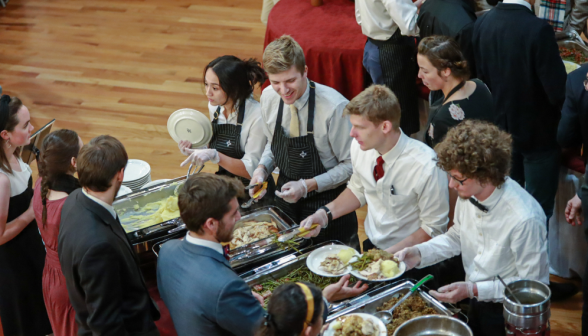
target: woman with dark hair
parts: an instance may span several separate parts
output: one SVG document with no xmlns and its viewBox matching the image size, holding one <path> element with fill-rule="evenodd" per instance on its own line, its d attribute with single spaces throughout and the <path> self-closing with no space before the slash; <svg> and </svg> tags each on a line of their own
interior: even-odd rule
<svg viewBox="0 0 588 336">
<path fill-rule="evenodd" d="M 430 36 L 421 40 L 418 47 L 417 61 L 419 65 L 419 77 L 431 91 L 429 118 L 425 135 L 425 141 L 431 148 L 441 142 L 448 130 L 465 119 L 476 119 L 494 122 L 494 107 L 491 93 L 485 84 L 478 79 L 469 80 L 469 71 L 467 62 L 464 57 L 457 42 L 447 36 Z"/>
<path fill-rule="evenodd" d="M 67 290 L 66 281 L 61 269 L 57 249 L 58 236 L 61 217 L 61 211 L 68 195 L 81 186 L 74 176 L 77 165 L 77 156 L 83 144 L 76 132 L 69 130 L 63 129 L 51 133 L 43 140 L 38 163 L 39 177 L 34 188 L 33 207 L 37 224 L 45 245 L 47 255 L 45 261 L 45 265 L 43 273 L 43 293 L 45 304 L 48 309 L 50 323 L 55 335 L 64 336 L 77 336 L 77 326 L 75 320 L 75 312 L 71 304 Z"/>
<path fill-rule="evenodd" d="M 300 335 L 309 336 L 315 336 L 319 334 L 328 313 L 328 309 L 323 299 L 323 294 L 319 288 L 312 284 L 308 283 L 297 282 L 284 284 L 275 289 L 268 304 L 267 312 L 261 325 L 255 336 L 296 336 Z"/>
<path fill-rule="evenodd" d="M 203 164 L 208 161 L 219 164 L 219 169 L 217 173 L 239 178 L 247 187 L 250 178 L 258 164 L 267 143 L 267 139 L 263 132 L 260 105 L 252 96 L 256 84 L 262 84 L 266 79 L 266 75 L 259 62 L 254 59 L 242 60 L 234 56 L 227 55 L 219 57 L 212 61 L 205 67 L 203 76 L 207 97 L 209 101 L 209 111 L 213 127 L 213 136 L 207 149 L 189 149 L 190 141 L 181 141 L 179 145 L 181 152 L 190 157 L 182 165 L 192 162 L 198 165 Z M 274 181 L 270 177 L 269 181 L 268 192 L 274 193 Z"/>
<path fill-rule="evenodd" d="M 35 222 L 32 204 L 32 169 L 21 160 L 19 147 L 30 144 L 30 138 L 33 128 L 30 122 L 30 113 L 18 98 L 4 95 L 0 98 L 0 172 L 0 206 L 0 315 L 4 336 L 36 336 L 47 335 L 52 333 L 43 298 L 42 285 L 43 268 L 45 257 L 45 250 Z"/>
</svg>

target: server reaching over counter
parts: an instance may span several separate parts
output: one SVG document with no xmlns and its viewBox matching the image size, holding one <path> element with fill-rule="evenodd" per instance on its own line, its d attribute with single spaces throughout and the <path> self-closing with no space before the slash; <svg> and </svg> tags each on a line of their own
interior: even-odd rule
<svg viewBox="0 0 588 336">
<path fill-rule="evenodd" d="M 394 94 L 387 88 L 381 85 L 373 85 L 354 98 L 346 107 L 346 114 L 350 115 L 352 125 L 351 136 L 355 139 L 351 146 L 351 158 L 353 166 L 353 174 L 346 190 L 336 199 L 303 221 L 300 225 L 309 228 L 314 222 L 322 225 L 311 232 L 310 236 L 317 235 L 322 229 L 336 227 L 338 218 L 354 211 L 368 203 L 368 211 L 364 225 L 366 233 L 369 239 L 363 242 L 363 251 L 376 247 L 394 253 L 406 247 L 421 243 L 445 232 L 448 224 L 449 201 L 447 176 L 434 162 L 435 152 L 425 144 L 409 137 L 398 127 L 400 118 L 400 106 Z M 415 278 L 421 278 L 429 273 L 424 272 L 410 275 Z"/>
<path fill-rule="evenodd" d="M 190 156 L 181 165 L 191 162 L 200 165 L 210 161 L 219 165 L 218 174 L 238 178 L 247 186 L 253 173 L 258 164 L 267 143 L 261 120 L 260 105 L 253 97 L 254 85 L 263 83 L 266 79 L 265 73 L 256 59 L 242 60 L 234 56 L 227 55 L 216 58 L 205 67 L 203 78 L 213 130 L 213 135 L 209 144 L 209 148 L 197 149 L 190 149 L 190 141 L 180 141 L 179 146 L 181 153 Z M 268 179 L 268 190 L 273 193 L 275 186 L 273 179 Z M 272 200 L 268 198 L 262 203 L 265 205 Z"/>
<path fill-rule="evenodd" d="M 298 222 L 333 200 L 345 189 L 345 184 L 350 178 L 352 170 L 349 150 L 352 138 L 348 135 L 352 127 L 348 118 L 343 116 L 343 111 L 348 102 L 342 95 L 332 88 L 308 80 L 304 54 L 299 44 L 291 36 L 283 36 L 267 45 L 263 58 L 264 67 L 268 75 L 271 85 L 263 91 L 261 98 L 261 106 L 264 131 L 269 139 L 260 162 L 251 179 L 252 184 L 271 178 L 270 174 L 276 166 L 280 169 L 275 200 L 275 204 L 294 220 Z M 337 220 L 337 224 L 322 232 L 317 238 L 318 242 L 335 239 L 355 248 L 359 247 L 357 218 L 355 212 L 351 212 Z M 257 192 L 255 188 L 250 190 L 250 196 Z M 259 198 L 265 197 L 264 191 Z"/>
<path fill-rule="evenodd" d="M 450 130 L 444 140 L 435 148 L 438 155 L 438 164 L 450 177 L 449 185 L 457 191 L 460 197 L 457 201 L 453 225 L 447 232 L 424 243 L 402 250 L 396 254 L 399 260 L 404 261 L 408 268 L 428 266 L 457 255 L 461 253 L 466 274 L 466 281 L 453 283 L 430 293 L 439 300 L 454 303 L 470 297 L 469 323 L 474 335 L 487 336 L 506 335 L 502 301 L 504 296 L 504 287 L 495 276 L 500 275 L 507 283 L 519 279 L 530 279 L 549 284 L 549 271 L 545 222 L 545 214 L 537 201 L 516 182 L 507 176 L 510 166 L 512 146 L 511 136 L 487 122 L 468 120 Z"/>
</svg>

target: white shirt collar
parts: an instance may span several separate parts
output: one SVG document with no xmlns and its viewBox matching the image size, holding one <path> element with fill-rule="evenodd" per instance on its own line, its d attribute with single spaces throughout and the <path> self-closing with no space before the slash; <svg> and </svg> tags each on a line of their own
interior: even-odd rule
<svg viewBox="0 0 588 336">
<path fill-rule="evenodd" d="M 404 150 L 406 146 L 407 140 L 408 137 L 404 134 L 402 130 L 400 128 L 400 135 L 397 141 L 397 142 L 392 149 L 391 149 L 386 153 L 382 155 L 382 157 L 385 163 L 389 163 L 390 164 L 394 162 L 402 153 Z"/>
<path fill-rule="evenodd" d="M 480 204 L 484 205 L 489 211 L 492 210 L 501 199 L 501 198 L 504 193 L 504 189 L 507 181 L 508 181 L 509 177 L 506 177 L 505 183 L 499 187 L 496 187 L 495 189 L 489 197 L 485 200 L 480 202 Z"/>
<path fill-rule="evenodd" d="M 297 108 L 298 111 L 302 110 L 307 103 L 309 99 L 310 85 L 310 83 L 308 79 L 307 78 L 307 83 L 305 91 L 301 97 L 295 101 L 293 105 Z"/>
<path fill-rule="evenodd" d="M 532 11 L 531 4 L 523 0 L 504 0 L 503 3 L 506 4 L 517 4 L 522 5 L 526 7 L 530 10 Z"/>
<path fill-rule="evenodd" d="M 205 247 L 212 249 L 216 251 L 222 255 L 224 255 L 223 247 L 220 243 L 216 243 L 208 240 L 198 238 L 191 236 L 188 231 L 186 235 L 186 241 L 192 244 Z"/>
<path fill-rule="evenodd" d="M 108 204 L 101 200 L 87 193 L 86 189 L 84 188 L 82 188 L 82 190 L 83 194 L 87 196 L 90 199 L 102 206 L 116 219 L 117 217 L 116 211 L 114 210 L 113 206 Z"/>
</svg>

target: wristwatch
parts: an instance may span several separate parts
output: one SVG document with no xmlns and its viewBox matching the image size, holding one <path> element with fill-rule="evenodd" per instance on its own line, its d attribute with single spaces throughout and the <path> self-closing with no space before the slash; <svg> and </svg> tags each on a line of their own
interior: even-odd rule
<svg viewBox="0 0 588 336">
<path fill-rule="evenodd" d="M 331 211 L 328 207 L 324 206 L 320 206 L 322 207 L 319 207 L 319 211 L 321 209 L 325 210 L 326 213 L 328 218 L 327 226 L 333 221 L 333 217 Z"/>
</svg>

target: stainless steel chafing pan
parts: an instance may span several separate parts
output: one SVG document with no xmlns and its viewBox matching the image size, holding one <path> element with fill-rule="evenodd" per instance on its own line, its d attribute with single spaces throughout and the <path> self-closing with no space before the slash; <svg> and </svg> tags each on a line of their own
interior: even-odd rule
<svg viewBox="0 0 588 336">
<path fill-rule="evenodd" d="M 566 39 L 557 41 L 558 47 L 564 47 L 570 49 L 575 49 L 579 51 L 586 57 L 588 57 L 588 48 L 587 46 L 580 43 L 577 40 L 573 39 Z"/>
<path fill-rule="evenodd" d="M 306 260 L 310 253 L 316 249 L 328 245 L 343 245 L 343 243 L 336 241 L 328 241 L 302 249 L 298 252 L 292 253 L 244 273 L 240 273 L 240 277 L 251 287 L 263 283 L 269 280 L 277 280 L 287 275 L 291 272 L 301 267 L 306 266 Z M 349 306 L 355 302 L 360 302 L 366 300 L 380 292 L 381 288 L 388 284 L 382 281 L 381 283 L 370 283 L 370 288 L 361 296 L 352 300 L 347 300 L 334 304 L 330 308 L 330 314 L 333 314 Z"/>
<path fill-rule="evenodd" d="M 416 282 L 411 279 L 409 280 L 402 280 L 388 285 L 376 294 L 369 295 L 365 294 L 351 301 L 348 307 L 330 315 L 329 316 L 326 323 L 330 322 L 341 316 L 353 313 L 362 313 L 373 314 L 377 311 L 376 308 L 381 306 L 392 298 L 402 296 L 409 292 Z M 429 306 L 435 309 L 439 314 L 449 316 L 457 317 L 459 310 L 451 305 L 446 306 L 427 293 L 428 290 L 420 290 L 427 287 L 423 286 L 412 295 L 419 295 L 427 304 Z"/>
</svg>

